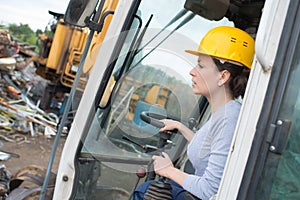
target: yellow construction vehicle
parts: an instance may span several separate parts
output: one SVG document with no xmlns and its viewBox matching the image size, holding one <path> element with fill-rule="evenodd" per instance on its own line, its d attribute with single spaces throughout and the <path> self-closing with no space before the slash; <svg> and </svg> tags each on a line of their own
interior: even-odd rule
<svg viewBox="0 0 300 200">
<path fill-rule="evenodd" d="M 55 18 L 48 24 L 52 32 L 46 31 L 39 35 L 40 47 L 39 56 L 31 56 L 37 68 L 37 74 L 50 81 L 45 90 L 40 105 L 42 109 L 49 110 L 64 112 L 61 110 L 61 105 L 64 100 L 65 94 L 68 94 L 73 83 L 84 49 L 89 32 L 89 29 L 84 27 L 75 26 L 64 22 L 64 14 L 57 13 L 50 11 L 48 12 Z M 92 42 L 88 51 L 88 55 L 86 56 L 83 74 L 77 86 L 77 89 L 80 93 L 84 90 L 87 78 L 91 72 L 97 54 L 105 36 L 109 24 L 112 16 L 108 16 L 103 23 L 101 29 L 94 33 Z M 112 1 L 104 4 L 102 9 L 104 14 L 108 10 L 114 10 L 117 4 L 117 1 Z M 81 95 L 80 94 L 78 98 L 79 100 Z"/>
<path fill-rule="evenodd" d="M 72 76 L 76 71 L 70 69 L 72 66 L 76 67 L 80 61 L 80 57 L 84 48 L 88 33 L 88 29 L 84 29 L 64 23 L 62 17 L 64 16 L 56 13 L 48 12 L 53 15 L 58 20 L 51 27 L 54 36 L 45 34 L 47 33 L 40 34 L 39 37 L 41 45 L 39 57 L 34 56 L 33 59 L 37 64 L 37 73 L 45 78 L 54 82 L 60 80 L 61 84 L 67 87 L 70 87 L 72 81 L 68 82 L 66 77 Z M 60 78 L 57 80 L 58 76 Z"/>
</svg>

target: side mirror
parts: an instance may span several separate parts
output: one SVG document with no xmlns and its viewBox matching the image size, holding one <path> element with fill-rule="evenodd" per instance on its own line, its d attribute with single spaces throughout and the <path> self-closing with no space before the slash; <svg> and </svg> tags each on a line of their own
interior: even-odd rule
<svg viewBox="0 0 300 200">
<path fill-rule="evenodd" d="M 92 17 L 91 16 L 96 8 L 97 4 L 98 4 L 98 0 L 70 0 L 66 12 L 65 11 L 64 21 L 67 23 L 81 27 L 84 27 L 88 25 L 85 23 L 85 19 L 88 17 Z"/>
<path fill-rule="evenodd" d="M 188 10 L 192 11 L 192 12 L 205 18 L 211 20 L 221 20 L 225 15 L 228 9 L 230 4 L 230 0 L 186 0 L 184 7 Z"/>
</svg>

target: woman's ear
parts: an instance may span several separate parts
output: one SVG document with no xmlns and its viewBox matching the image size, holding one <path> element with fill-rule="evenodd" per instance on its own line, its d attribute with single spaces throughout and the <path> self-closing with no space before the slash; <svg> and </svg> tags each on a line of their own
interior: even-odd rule
<svg viewBox="0 0 300 200">
<path fill-rule="evenodd" d="M 222 86 L 229 80 L 231 75 L 229 71 L 225 70 L 224 70 L 220 72 L 220 78 L 219 76 L 218 86 L 220 87 Z"/>
</svg>

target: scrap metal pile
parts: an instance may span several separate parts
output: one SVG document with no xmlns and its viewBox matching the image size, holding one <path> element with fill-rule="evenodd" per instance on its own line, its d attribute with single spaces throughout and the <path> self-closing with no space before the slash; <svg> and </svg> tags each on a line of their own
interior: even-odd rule
<svg viewBox="0 0 300 200">
<path fill-rule="evenodd" d="M 26 58 L 18 56 L 17 52 L 8 54 L 7 52 L 12 52 L 14 45 L 9 44 L 10 40 L 6 31 L 0 31 L 0 48 L 1 46 L 0 55 L 0 139 L 15 142 L 22 142 L 26 141 L 26 136 L 28 135 L 35 136 L 39 134 L 50 135 L 55 135 L 58 121 L 57 115 L 53 113 L 48 113 L 39 108 L 39 103 L 43 94 L 43 90 L 48 81 L 36 75 L 34 65 L 30 58 Z M 16 46 L 15 50 L 19 48 Z"/>
<path fill-rule="evenodd" d="M 31 142 L 27 138 L 42 135 L 49 136 L 56 135 L 59 119 L 58 114 L 39 108 L 42 103 L 45 89 L 50 82 L 36 74 L 36 68 L 31 58 L 37 54 L 34 50 L 35 47 L 18 41 L 16 38 L 11 37 L 8 30 L 0 30 L 0 156 L 0 161 L 4 161 L 14 157 L 19 158 L 19 154 L 4 151 L 1 147 L 4 145 L 1 141 L 18 144 Z M 0 162 L 0 199 L 14 200 L 17 199 L 37 199 L 42 186 L 46 169 L 40 166 L 30 165 L 19 170 L 16 174 L 12 175 L 5 165 Z M 51 199 L 56 174 L 52 173 L 50 182 L 46 192 L 46 199 Z"/>
</svg>

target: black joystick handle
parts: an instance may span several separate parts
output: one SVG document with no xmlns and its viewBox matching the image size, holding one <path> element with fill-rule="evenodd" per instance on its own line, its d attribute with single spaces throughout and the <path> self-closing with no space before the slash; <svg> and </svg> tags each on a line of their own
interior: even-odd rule
<svg viewBox="0 0 300 200">
<path fill-rule="evenodd" d="M 153 113 L 149 113 L 144 111 L 140 114 L 141 119 L 147 123 L 152 125 L 158 128 L 162 128 L 164 127 L 164 123 L 159 120 L 166 118 L 164 116 L 157 114 Z"/>
</svg>

